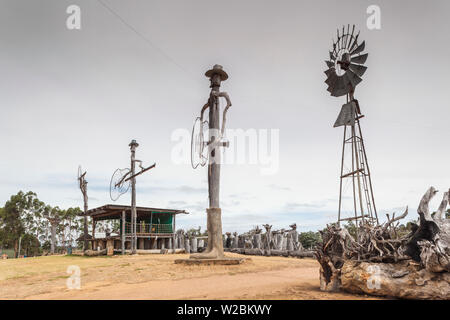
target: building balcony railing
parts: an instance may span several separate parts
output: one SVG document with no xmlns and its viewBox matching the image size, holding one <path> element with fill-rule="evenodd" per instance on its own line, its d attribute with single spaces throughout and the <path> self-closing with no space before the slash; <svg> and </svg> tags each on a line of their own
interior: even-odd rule
<svg viewBox="0 0 450 320">
<path fill-rule="evenodd" d="M 169 234 L 173 233 L 173 228 L 172 224 L 151 224 L 142 222 L 138 222 L 136 225 L 136 234 Z M 131 223 L 126 221 L 125 226 L 125 234 L 131 234 L 132 232 Z"/>
</svg>

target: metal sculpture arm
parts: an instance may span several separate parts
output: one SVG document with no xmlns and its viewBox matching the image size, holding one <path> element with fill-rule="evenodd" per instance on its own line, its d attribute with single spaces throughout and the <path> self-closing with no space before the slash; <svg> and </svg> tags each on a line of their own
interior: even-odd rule
<svg viewBox="0 0 450 320">
<path fill-rule="evenodd" d="M 228 94 L 225 92 L 213 92 L 213 95 L 217 97 L 224 97 L 227 102 L 227 104 L 223 112 L 223 117 L 221 131 L 221 138 L 223 137 L 225 129 L 226 119 L 226 115 L 228 110 L 232 105 L 231 101 Z"/>
<path fill-rule="evenodd" d="M 207 102 L 202 108 L 201 110 L 200 121 L 203 122 L 203 116 L 205 111 L 209 106 L 209 102 Z"/>
</svg>

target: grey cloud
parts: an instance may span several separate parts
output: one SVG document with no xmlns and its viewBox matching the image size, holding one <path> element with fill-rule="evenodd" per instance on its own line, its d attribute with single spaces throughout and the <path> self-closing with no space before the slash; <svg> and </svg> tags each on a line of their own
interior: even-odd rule
<svg viewBox="0 0 450 320">
<path fill-rule="evenodd" d="M 293 190 L 289 187 L 280 186 L 275 184 L 272 184 L 268 185 L 268 187 L 275 190 L 284 191 L 291 191 Z"/>
</svg>

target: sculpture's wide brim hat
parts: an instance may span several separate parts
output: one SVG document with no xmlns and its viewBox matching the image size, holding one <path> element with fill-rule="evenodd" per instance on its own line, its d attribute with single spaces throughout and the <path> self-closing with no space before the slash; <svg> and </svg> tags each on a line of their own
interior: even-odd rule
<svg viewBox="0 0 450 320">
<path fill-rule="evenodd" d="M 228 79 L 228 74 L 224 71 L 222 66 L 220 65 L 214 65 L 212 69 L 208 70 L 205 74 L 206 77 L 211 78 L 215 74 L 219 74 L 221 78 L 222 82 L 223 81 Z"/>
</svg>

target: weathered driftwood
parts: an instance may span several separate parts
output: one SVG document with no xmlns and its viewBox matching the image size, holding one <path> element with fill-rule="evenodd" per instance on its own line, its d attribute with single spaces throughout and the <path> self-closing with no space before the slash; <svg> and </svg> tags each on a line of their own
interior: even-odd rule
<svg viewBox="0 0 450 320">
<path fill-rule="evenodd" d="M 264 255 L 264 250 L 262 249 L 257 248 L 254 248 L 250 249 L 245 249 L 244 254 L 251 255 L 256 255 L 260 256 Z"/>
<path fill-rule="evenodd" d="M 400 217 L 388 216 L 386 223 L 379 225 L 373 225 L 364 222 L 359 225 L 357 239 L 353 238 L 346 229 L 335 226 L 327 226 L 327 230 L 321 233 L 323 241 L 318 247 L 315 255 L 320 264 L 320 286 L 323 291 L 337 291 L 341 286 L 344 290 L 353 291 L 352 286 L 359 287 L 360 292 L 371 293 L 369 289 L 362 289 L 362 283 L 368 279 L 364 273 L 380 269 L 381 275 L 376 279 L 383 279 L 385 291 L 378 291 L 378 295 L 391 295 L 404 298 L 434 298 L 439 299 L 445 294 L 449 297 L 448 275 L 441 275 L 437 273 L 450 272 L 450 226 L 449 221 L 444 215 L 449 199 L 449 192 L 446 192 L 437 212 L 432 216 L 429 211 L 429 201 L 437 192 L 432 186 L 422 198 L 418 210 L 420 224 L 414 226 L 412 232 L 408 235 L 399 237 L 396 229 L 399 223 L 397 221 L 407 216 L 407 210 Z M 415 259 L 418 269 L 413 279 L 423 279 L 410 283 L 407 294 L 396 287 L 402 283 L 398 280 L 390 280 L 404 277 L 400 275 L 406 272 L 403 265 Z M 423 280 L 428 283 L 426 293 L 421 294 L 423 284 L 417 284 Z M 361 266 L 361 270 L 352 271 L 349 266 Z"/>
<path fill-rule="evenodd" d="M 107 249 L 102 249 L 104 250 L 86 250 L 84 253 L 85 256 L 97 256 L 106 255 L 107 253 Z"/>
<path fill-rule="evenodd" d="M 341 270 L 340 280 L 342 289 L 348 292 L 362 294 L 410 299 L 450 299 L 450 273 L 437 273 L 431 272 L 423 268 L 418 264 L 406 261 L 395 263 L 370 263 L 347 260 Z"/>
<path fill-rule="evenodd" d="M 295 250 L 293 251 L 289 251 L 288 254 L 291 257 L 296 257 L 300 258 L 309 257 L 313 258 L 315 256 L 314 253 L 315 253 L 314 251 L 300 250 Z"/>
<path fill-rule="evenodd" d="M 429 202 L 437 192 L 436 188 L 431 187 L 423 197 L 419 205 L 418 212 L 420 218 L 420 222 L 410 240 L 405 251 L 406 254 L 416 261 L 422 263 L 426 269 L 432 272 L 450 272 L 450 220 L 445 218 L 445 213 L 449 200 L 449 192 L 445 192 L 440 205 L 436 213 L 432 216 L 429 211 Z"/>
<path fill-rule="evenodd" d="M 302 258 L 309 257 L 313 258 L 315 253 L 314 251 L 300 251 L 274 250 L 261 249 L 253 248 L 249 249 L 239 248 L 224 248 L 224 251 L 229 252 L 248 255 L 265 256 L 270 256 L 289 257 Z"/>
</svg>

